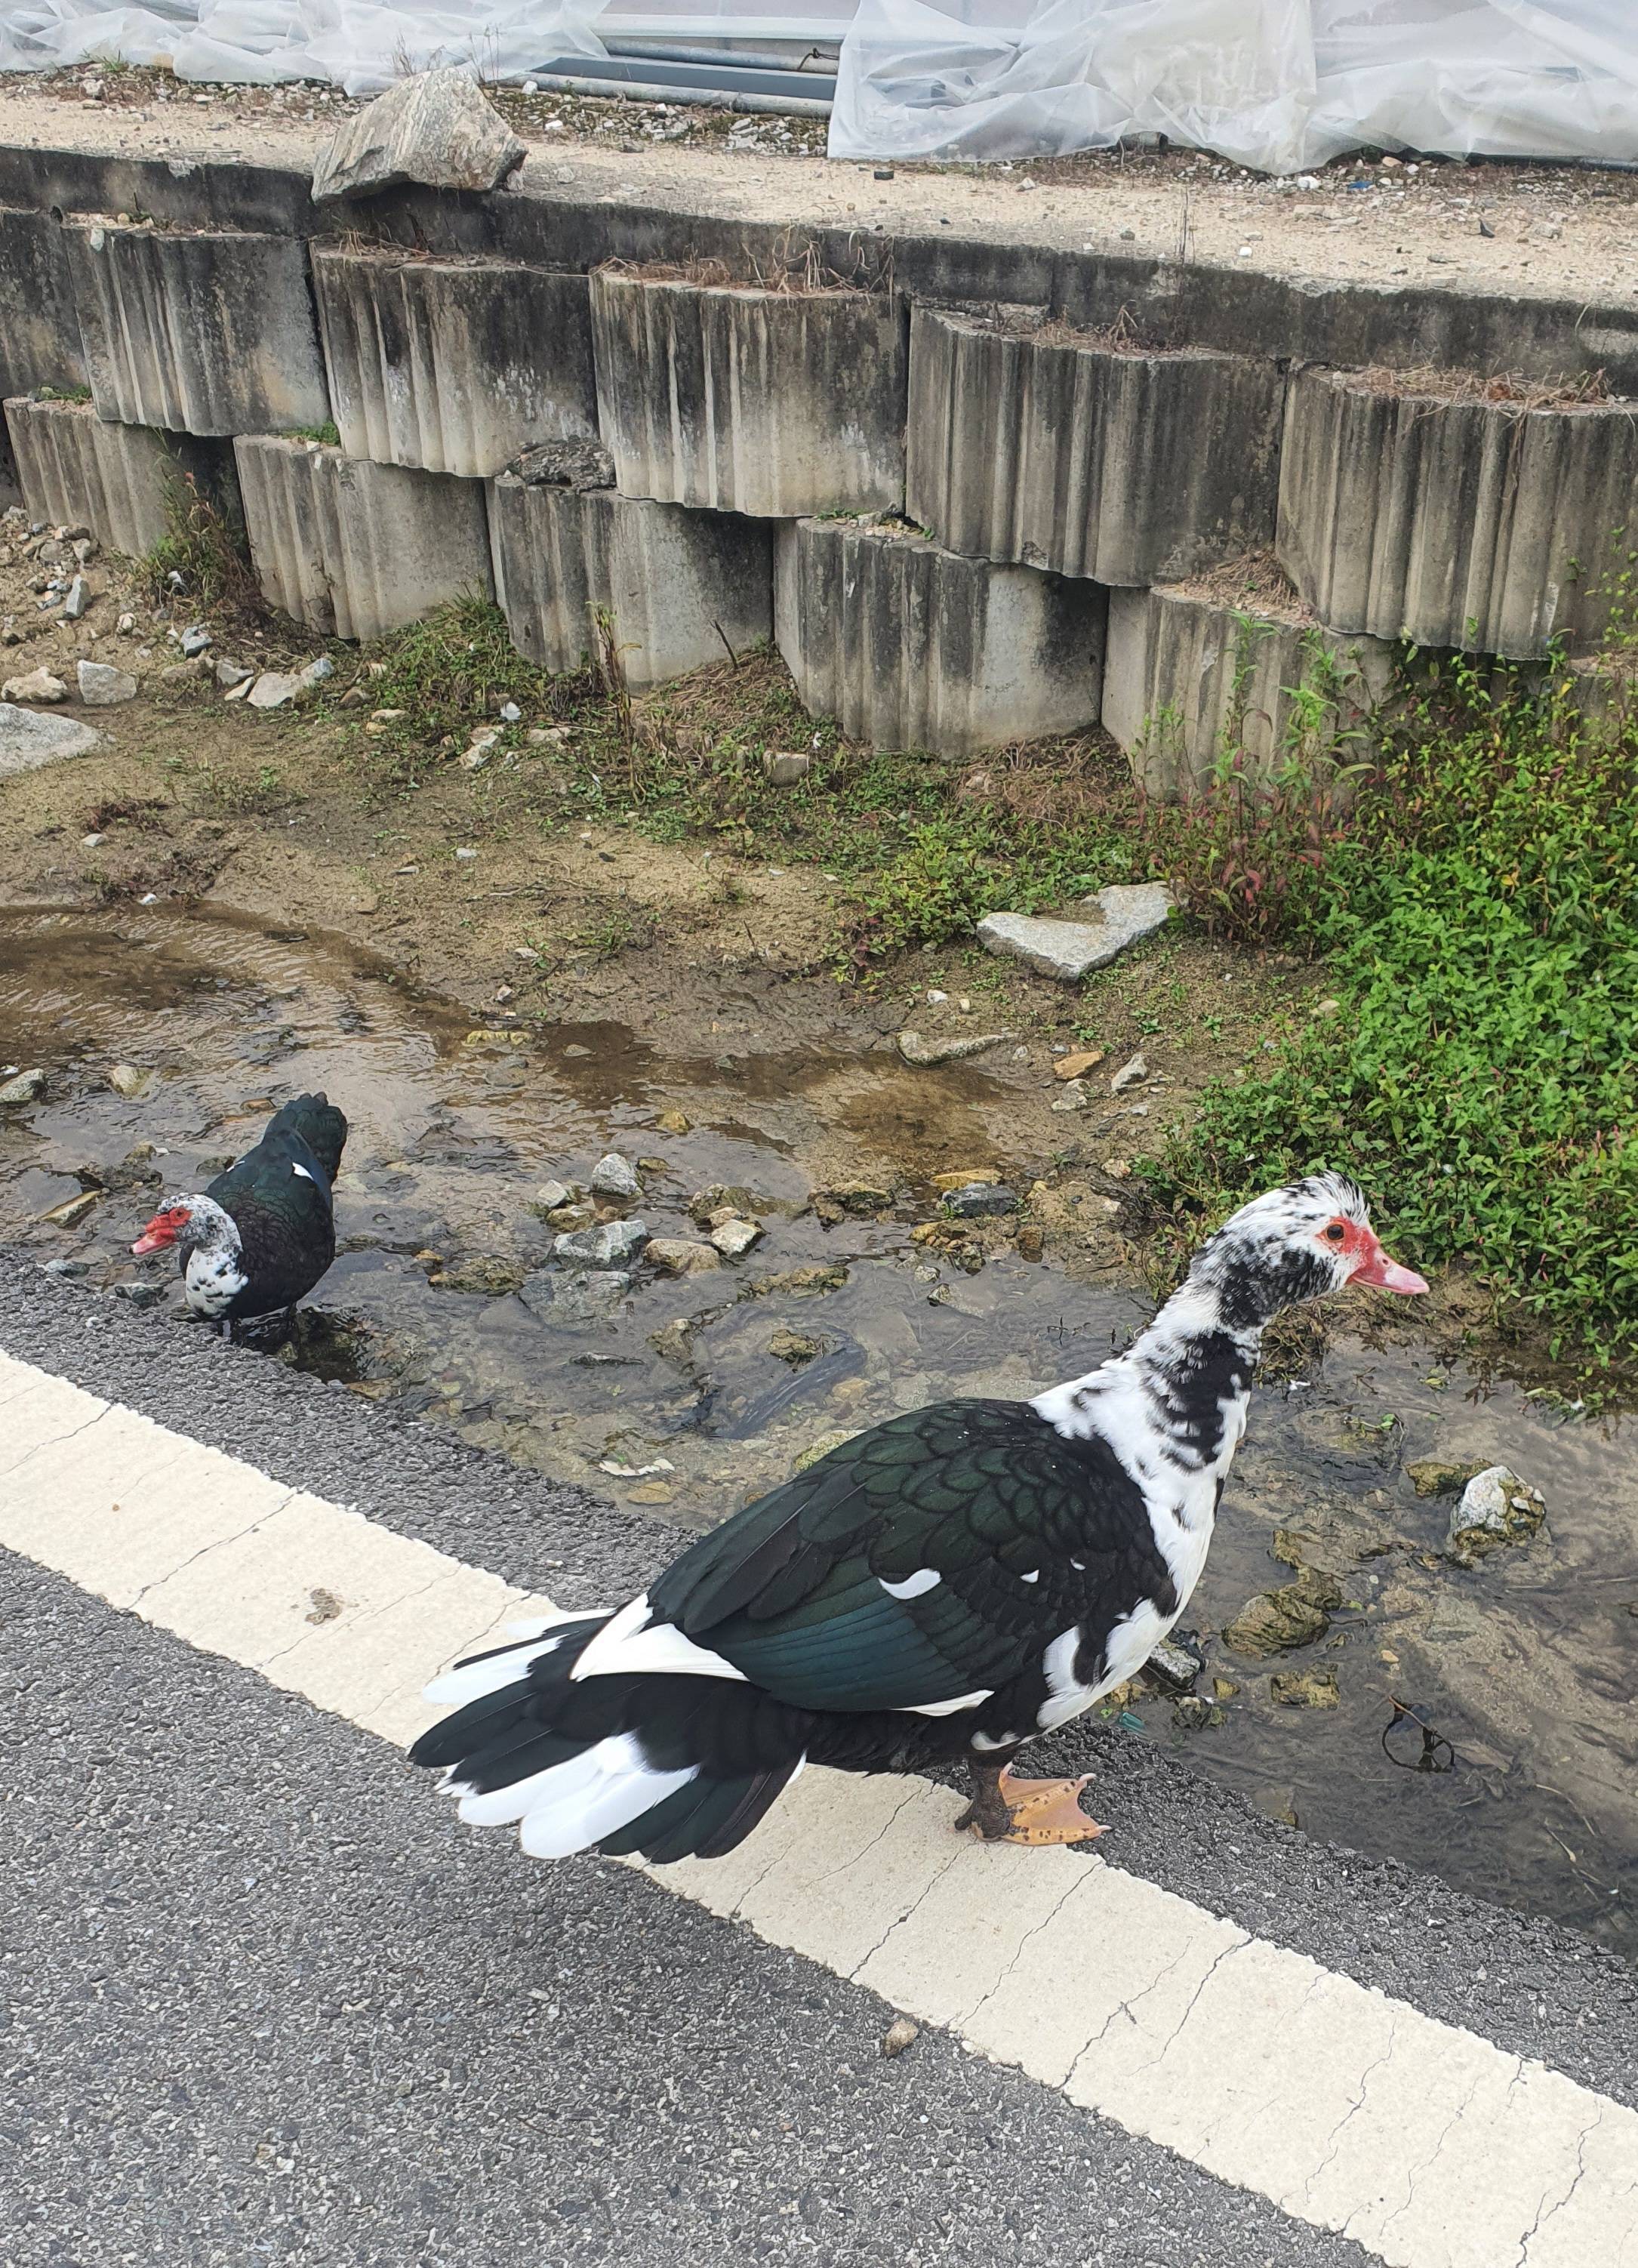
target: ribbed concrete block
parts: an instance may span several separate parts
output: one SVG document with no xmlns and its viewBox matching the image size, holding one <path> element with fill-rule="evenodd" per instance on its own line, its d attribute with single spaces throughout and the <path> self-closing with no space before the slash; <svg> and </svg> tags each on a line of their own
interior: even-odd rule
<svg viewBox="0 0 1638 2268">
<path fill-rule="evenodd" d="M 15 396 L 43 385 L 68 390 L 84 386 L 85 373 L 62 230 L 46 211 L 0 208 L 0 396 Z"/>
<path fill-rule="evenodd" d="M 4 406 L 24 497 L 32 518 L 55 526 L 83 525 L 106 548 L 137 558 L 151 551 L 170 531 L 173 504 L 184 500 L 190 480 L 200 496 L 232 520 L 238 518 L 237 490 L 230 445 L 102 421 L 89 402 L 8 399 Z"/>
<path fill-rule="evenodd" d="M 1289 389 L 1281 475 L 1277 549 L 1299 593 L 1332 628 L 1521 658 L 1542 655 L 1556 636 L 1581 647 L 1597 640 L 1626 596 L 1612 588 L 1638 537 L 1638 411 L 1628 404 L 1594 403 L 1531 409 L 1513 403 L 1385 392 L 1354 373 L 1311 368 L 1294 376 Z"/>
<path fill-rule="evenodd" d="M 305 247 L 296 239 L 247 232 L 184 232 L 89 220 L 68 224 L 63 232 L 87 374 L 99 415 L 110 420 L 217 436 L 292 430 L 326 423 L 330 412 L 308 284 Z"/>
<path fill-rule="evenodd" d="M 810 714 L 835 716 L 848 736 L 883 748 L 916 748 L 960 757 L 1010 742 L 1080 729 L 1096 721 L 1099 711 L 1106 593 L 1091 583 L 959 556 L 917 537 L 856 524 L 806 519 L 780 529 L 776 552 L 775 589 L 776 640 Z"/>
<path fill-rule="evenodd" d="M 895 298 L 851 291 L 783 292 L 735 286 L 705 286 L 602 269 L 591 278 L 599 424 L 624 492 L 687 504 L 779 519 L 826 512 L 895 510 L 902 501 L 906 364 L 904 323 Z"/>
<path fill-rule="evenodd" d="M 313 247 L 312 273 L 334 419 L 349 455 L 470 477 L 492 476 L 531 445 L 597 434 L 587 278 L 502 261 L 415 258 L 395 249 Z"/>
<path fill-rule="evenodd" d="M 1041 566 L 1117 585 L 1138 585 L 1195 573 L 1223 558 L 1268 544 L 1274 533 L 1283 379 L 1274 364 L 1200 349 L 1150 354 L 1091 339 L 1033 334 L 1002 320 L 917 306 L 911 317 L 907 513 L 950 548 L 966 554 Z"/>
<path fill-rule="evenodd" d="M 1288 756 L 1349 761 L 1359 724 L 1387 698 L 1392 685 L 1396 649 L 1388 642 L 1321 630 L 1293 608 L 1283 614 L 1258 613 L 1183 588 L 1110 593 L 1101 721 L 1130 759 L 1137 782 L 1152 793 L 1168 795 L 1206 783 L 1221 757 L 1243 751 L 1254 772 L 1269 777 Z"/>
<path fill-rule="evenodd" d="M 599 653 L 599 615 L 603 615 L 628 687 L 639 691 L 743 651 L 772 630 L 772 530 L 756 520 L 619 496 L 608 488 L 577 488 L 504 475 L 490 486 L 490 526 L 496 592 L 518 652 L 547 669 L 569 670 Z"/>
<path fill-rule="evenodd" d="M 469 592 L 492 593 L 483 486 L 480 482 L 350 459 L 339 449 L 273 437 L 241 438 L 234 444 L 253 562 L 268 603 L 320 631 L 356 640 L 378 637 Z"/>
</svg>

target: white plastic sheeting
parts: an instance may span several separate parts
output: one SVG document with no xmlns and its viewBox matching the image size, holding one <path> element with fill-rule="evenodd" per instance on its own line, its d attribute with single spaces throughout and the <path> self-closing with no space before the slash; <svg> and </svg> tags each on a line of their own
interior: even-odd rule
<svg viewBox="0 0 1638 2268">
<path fill-rule="evenodd" d="M 266 85 L 300 78 L 329 81 L 355 94 L 379 92 L 406 72 L 441 63 L 470 63 L 495 79 L 520 79 L 550 55 L 602 54 L 605 49 L 590 26 L 604 13 L 601 0 L 483 0 L 477 7 L 453 0 L 142 0 L 141 5 L 99 0 L 0 0 L 0 68 L 28 68 L 120 59 L 134 63 L 168 63 L 183 79 Z"/>
<path fill-rule="evenodd" d="M 830 149 L 837 157 L 996 158 L 1046 156 L 1156 133 L 1273 172 L 1296 171 L 1359 145 L 1638 163 L 1638 0 L 0 0 L 0 68 L 44 67 L 112 59 L 169 63 L 184 79 L 265 83 L 304 77 L 330 80 L 354 94 L 378 91 L 407 70 L 464 60 L 494 78 L 518 80 L 555 56 L 602 54 L 600 34 L 768 44 L 844 38 Z"/>
<path fill-rule="evenodd" d="M 843 51 L 830 144 L 832 156 L 988 158 L 1048 156 L 1157 133 L 1274 173 L 1297 171 L 1362 144 L 1468 154 L 1638 160 L 1638 0 L 862 0 Z"/>
</svg>

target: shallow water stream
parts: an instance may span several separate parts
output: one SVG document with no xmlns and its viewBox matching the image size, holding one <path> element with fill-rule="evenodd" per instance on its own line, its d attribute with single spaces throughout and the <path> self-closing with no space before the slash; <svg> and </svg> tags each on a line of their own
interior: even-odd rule
<svg viewBox="0 0 1638 2268">
<path fill-rule="evenodd" d="M 675 1522 L 708 1525 L 790 1471 L 804 1451 L 898 1410 L 956 1393 L 1021 1394 L 1097 1363 L 1146 1318 L 1143 1299 L 1112 1270 L 1025 1261 L 999 1235 L 975 1274 L 910 1238 L 932 1214 L 931 1175 L 957 1166 L 998 1165 L 1025 1187 L 1041 1162 L 1010 1150 L 1006 1095 L 978 1066 L 913 1071 L 878 1047 L 853 1054 L 790 1045 L 735 1059 L 679 1059 L 611 1023 L 474 1035 L 466 1011 L 409 989 L 384 965 L 338 940 L 171 909 L 0 913 L 0 1060 L 48 1070 L 44 1100 L 0 1115 L 0 1236 L 48 1258 L 85 1260 L 92 1285 L 163 1280 L 124 1256 L 162 1189 L 201 1186 L 292 1092 L 326 1087 L 353 1123 L 336 1204 L 342 1254 L 312 1303 L 297 1359 L 362 1394 L 400 1399 L 470 1439 Z M 1460 1885 L 1638 1950 L 1638 1424 L 1562 1422 L 1512 1385 L 1491 1391 L 1400 1346 L 1384 1352 L 1341 1336 L 1308 1382 L 1260 1389 L 1203 1583 L 1185 1618 L 1204 1654 L 1196 1726 L 1160 1693 L 1133 1693 L 1118 1721 L 1323 1837 L 1431 1867 Z M 760 1242 L 732 1267 L 675 1280 L 642 1275 L 613 1321 L 569 1331 L 506 1286 L 547 1266 L 554 1230 L 528 1209 L 543 1181 L 582 1182 L 609 1148 L 650 1160 L 635 1215 L 657 1236 L 700 1237 L 688 1199 L 719 1185 L 765 1225 Z M 1509 1462 L 1546 1495 L 1550 1535 L 1463 1572 L 1441 1557 L 1450 1504 L 1417 1498 L 1401 1467 L 1424 1455 Z M 1300 1557 L 1338 1576 L 1346 1602 L 1315 1643 L 1272 1662 L 1230 1652 L 1218 1635 L 1250 1596 L 1291 1579 L 1268 1550 L 1276 1528 L 1295 1532 Z M 816 1189 L 861 1177 L 899 1190 L 894 1205 L 825 1226 L 809 1203 Z M 1279 1706 L 1270 1673 L 1334 1670 L 1335 1706 Z M 140 1075 L 138 1093 L 109 1085 L 115 1065 Z M 659 1130 L 667 1111 L 686 1113 L 688 1132 Z"/>
</svg>

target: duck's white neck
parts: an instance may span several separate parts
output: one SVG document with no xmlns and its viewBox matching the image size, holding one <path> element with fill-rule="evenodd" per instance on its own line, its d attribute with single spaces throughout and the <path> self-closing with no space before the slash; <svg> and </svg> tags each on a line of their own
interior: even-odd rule
<svg viewBox="0 0 1638 2268">
<path fill-rule="evenodd" d="M 188 1198 L 189 1219 L 178 1238 L 180 1248 L 187 1254 L 199 1253 L 211 1257 L 220 1255 L 238 1256 L 241 1249 L 241 1237 L 237 1223 L 217 1202 L 202 1194 Z"/>
<path fill-rule="evenodd" d="M 1085 1375 L 1068 1381 L 1035 1398 L 1032 1405 L 1043 1418 L 1070 1438 L 1099 1433 L 1109 1440 L 1132 1470 L 1145 1469 L 1157 1454 L 1169 1464 L 1192 1473 L 1225 1472 L 1241 1436 L 1263 1325 L 1230 1329 L 1223 1321 L 1218 1290 L 1209 1280 L 1193 1273 L 1127 1350 Z"/>
</svg>

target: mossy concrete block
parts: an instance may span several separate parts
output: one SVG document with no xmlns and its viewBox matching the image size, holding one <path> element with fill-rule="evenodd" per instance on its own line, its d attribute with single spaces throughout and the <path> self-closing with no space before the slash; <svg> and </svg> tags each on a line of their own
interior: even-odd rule
<svg viewBox="0 0 1638 2268">
<path fill-rule="evenodd" d="M 105 422 L 89 403 L 24 399 L 6 400 L 4 411 L 30 518 L 55 526 L 84 526 L 106 548 L 137 558 L 150 551 L 170 532 L 173 500 L 187 494 L 187 484 L 230 519 L 239 517 L 231 445 Z"/>
<path fill-rule="evenodd" d="M 1539 657 L 1561 636 L 1576 648 L 1596 642 L 1632 597 L 1624 585 L 1631 551 L 1638 550 L 1638 409 L 1625 403 L 1581 403 L 1530 409 L 1521 403 L 1393 392 L 1354 372 L 1311 368 L 1294 375 L 1288 390 L 1276 548 L 1301 596 L 1332 629 L 1517 658 Z"/>
<path fill-rule="evenodd" d="M 772 535 L 765 523 L 621 496 L 608 489 L 575 488 L 505 475 L 490 485 L 490 522 L 496 586 L 518 652 L 545 668 L 572 669 L 599 652 L 599 614 L 604 615 L 626 686 L 639 691 L 744 651 L 771 630 Z"/>
<path fill-rule="evenodd" d="M 308 284 L 305 248 L 294 238 L 250 232 L 181 232 L 86 219 L 68 224 L 63 232 L 87 376 L 98 413 L 107 419 L 211 436 L 284 431 L 326 423 L 331 415 Z"/>
<path fill-rule="evenodd" d="M 599 425 L 626 493 L 760 517 L 897 509 L 904 497 L 905 321 L 895 297 L 852 291 L 778 291 L 740 286 L 705 286 L 604 269 L 591 278 Z"/>
<path fill-rule="evenodd" d="M 835 716 L 847 735 L 885 748 L 921 748 L 959 757 L 1006 743 L 1082 729 L 1098 718 L 1106 594 L 1096 585 L 957 555 L 919 537 L 855 522 L 803 519 L 780 529 L 775 556 L 775 612 L 776 640 L 810 714 Z"/>
<path fill-rule="evenodd" d="M 543 442 L 596 437 L 597 421 L 587 279 L 508 261 L 415 257 L 395 248 L 313 247 L 312 274 L 334 419 L 349 455 L 480 479 L 496 474 L 524 448 Z"/>
<path fill-rule="evenodd" d="M 85 372 L 62 228 L 47 211 L 0 207 L 0 395 L 12 396 L 44 385 L 68 390 L 85 385 Z"/>
<path fill-rule="evenodd" d="M 268 603 L 320 632 L 356 640 L 378 637 L 469 592 L 492 593 L 483 484 L 480 482 L 348 458 L 341 449 L 276 437 L 249 437 L 234 443 L 252 558 Z"/>
<path fill-rule="evenodd" d="M 1274 364 L 1200 349 L 1153 354 L 1088 337 L 1035 335 L 998 319 L 918 306 L 911 317 L 907 513 L 955 551 L 1049 568 L 1114 585 L 1138 586 L 1186 575 L 1273 540 L 1284 379 Z"/>
<path fill-rule="evenodd" d="M 1348 762 L 1363 721 L 1391 696 L 1395 672 L 1396 649 L 1386 641 L 1322 630 L 1295 608 L 1282 614 L 1256 612 L 1184 587 L 1111 591 L 1103 688 L 1103 725 L 1132 762 L 1134 777 L 1150 792 L 1169 796 L 1204 784 L 1223 755 L 1243 752 L 1252 771 L 1268 777 L 1289 754 Z"/>
</svg>

